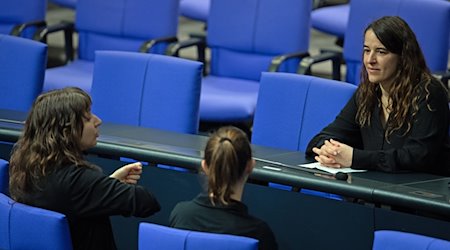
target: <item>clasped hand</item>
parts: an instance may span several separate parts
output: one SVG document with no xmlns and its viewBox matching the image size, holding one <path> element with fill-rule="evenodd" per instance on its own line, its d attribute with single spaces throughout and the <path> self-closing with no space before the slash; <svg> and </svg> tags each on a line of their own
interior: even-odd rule
<svg viewBox="0 0 450 250">
<path fill-rule="evenodd" d="M 324 144 L 319 148 L 315 147 L 312 149 L 315 154 L 316 152 L 315 160 L 319 162 L 323 166 L 335 168 L 340 168 L 351 167 L 352 163 L 353 148 L 345 144 L 332 139 L 326 140 Z"/>
<path fill-rule="evenodd" d="M 142 172 L 142 163 L 138 162 L 130 164 L 128 164 L 118 169 L 112 174 L 111 173 L 110 177 L 117 179 L 122 182 L 130 184 L 136 184 L 139 179 Z"/>
</svg>

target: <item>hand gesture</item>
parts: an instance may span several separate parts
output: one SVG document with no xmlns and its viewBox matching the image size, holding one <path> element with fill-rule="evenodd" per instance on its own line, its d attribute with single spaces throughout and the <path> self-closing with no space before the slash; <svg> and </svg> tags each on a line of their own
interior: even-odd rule
<svg viewBox="0 0 450 250">
<path fill-rule="evenodd" d="M 142 172 L 142 163 L 139 162 L 135 162 L 137 163 L 128 164 L 118 169 L 112 174 L 111 173 L 110 177 L 115 178 L 122 182 L 130 184 L 136 184 L 139 179 Z"/>
<path fill-rule="evenodd" d="M 314 147 L 313 152 L 317 154 L 314 159 L 322 165 L 327 167 L 338 168 L 351 167 L 352 163 L 353 148 L 345 144 L 335 140 L 331 139 L 332 140 L 326 140 L 324 144 L 320 148 Z"/>
</svg>

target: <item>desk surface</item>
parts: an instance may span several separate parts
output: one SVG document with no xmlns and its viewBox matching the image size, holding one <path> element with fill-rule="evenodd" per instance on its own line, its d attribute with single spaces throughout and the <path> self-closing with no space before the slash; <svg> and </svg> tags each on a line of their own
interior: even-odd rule
<svg viewBox="0 0 450 250">
<path fill-rule="evenodd" d="M 418 173 L 391 174 L 374 171 L 350 174 L 347 181 L 337 180 L 328 176 L 317 176 L 310 170 L 303 170 L 296 165 L 308 162 L 302 152 L 287 151 L 274 148 L 252 145 L 257 164 L 250 178 L 259 181 L 267 181 L 299 187 L 323 191 L 366 200 L 375 203 L 411 207 L 446 216 L 450 216 L 450 192 L 449 183 L 450 179 L 428 174 Z M 103 124 L 100 128 L 101 135 L 98 140 L 98 145 L 89 151 L 94 154 L 114 156 L 122 156 L 150 162 L 185 167 L 196 171 L 200 164 L 207 137 L 198 135 L 183 134 L 155 129 L 111 124 Z M 17 112 L 0 109 L 0 141 L 16 142 L 20 134 L 26 114 Z"/>
</svg>

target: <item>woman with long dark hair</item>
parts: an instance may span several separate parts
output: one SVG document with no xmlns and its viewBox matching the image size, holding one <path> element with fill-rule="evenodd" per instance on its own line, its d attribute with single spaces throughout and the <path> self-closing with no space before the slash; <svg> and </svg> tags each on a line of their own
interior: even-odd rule
<svg viewBox="0 0 450 250">
<path fill-rule="evenodd" d="M 115 215 L 147 217 L 160 210 L 160 205 L 151 193 L 141 186 L 135 185 L 139 179 L 142 172 L 142 165 L 138 163 L 129 164 L 122 167 L 109 176 L 105 175 L 98 166 L 92 164 L 84 159 L 83 152 L 96 145 L 101 120 L 91 112 L 91 97 L 79 88 L 65 88 L 41 94 L 35 101 L 25 123 L 23 133 L 14 147 L 10 162 L 10 179 L 9 190 L 13 199 L 19 202 L 65 214 L 68 219 L 74 249 L 116 249 L 109 217 Z"/>
<path fill-rule="evenodd" d="M 375 21 L 366 28 L 364 35 L 363 65 L 361 76 L 361 82 L 355 94 L 334 121 L 311 140 L 307 148 L 307 155 L 312 156 L 323 165 L 338 168 L 350 167 L 358 169 L 373 169 L 390 172 L 415 171 L 429 172 L 442 175 L 450 175 L 449 111 L 447 90 L 443 84 L 432 76 L 427 66 L 422 52 L 414 33 L 404 20 L 396 16 L 386 16 Z"/>
</svg>

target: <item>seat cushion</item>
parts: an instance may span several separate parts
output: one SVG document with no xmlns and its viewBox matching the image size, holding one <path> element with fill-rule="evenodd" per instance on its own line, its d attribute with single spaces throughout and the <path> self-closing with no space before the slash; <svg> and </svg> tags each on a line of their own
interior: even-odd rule
<svg viewBox="0 0 450 250">
<path fill-rule="evenodd" d="M 251 119 L 255 110 L 259 87 L 259 83 L 255 81 L 245 80 L 234 78 L 208 76 L 202 79 L 202 87 L 200 101 L 200 119 L 204 121 L 243 121 Z"/>
<path fill-rule="evenodd" d="M 58 89 L 71 86 L 75 86 L 80 88 L 90 93 L 92 83 L 93 73 L 93 62 L 82 60 L 77 60 L 65 66 L 53 68 L 46 70 L 45 75 L 45 80 L 43 90 L 44 92 L 55 89 Z"/>
</svg>

